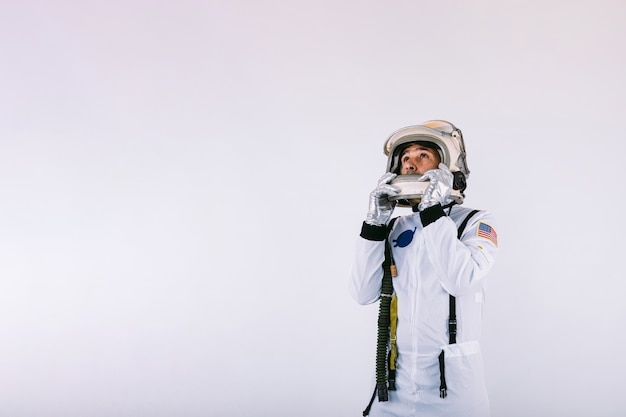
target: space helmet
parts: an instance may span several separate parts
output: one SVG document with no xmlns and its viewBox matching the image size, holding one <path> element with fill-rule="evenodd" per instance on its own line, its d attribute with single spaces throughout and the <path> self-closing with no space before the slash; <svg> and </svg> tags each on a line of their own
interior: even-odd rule
<svg viewBox="0 0 626 417">
<path fill-rule="evenodd" d="M 405 149 L 410 145 L 417 144 L 436 150 L 439 154 L 441 161 L 449 168 L 453 175 L 453 188 L 450 197 L 456 204 L 462 204 L 470 171 L 467 166 L 465 147 L 461 131 L 451 123 L 443 120 L 431 120 L 418 125 L 405 127 L 396 131 L 389 136 L 384 145 L 384 153 L 388 156 L 387 171 L 397 173 L 399 175 L 390 183 L 401 191 L 394 198 L 399 206 L 410 206 L 409 200 L 421 198 L 428 185 L 427 181 L 419 181 L 421 174 L 400 175 L 401 162 L 400 157 Z"/>
</svg>

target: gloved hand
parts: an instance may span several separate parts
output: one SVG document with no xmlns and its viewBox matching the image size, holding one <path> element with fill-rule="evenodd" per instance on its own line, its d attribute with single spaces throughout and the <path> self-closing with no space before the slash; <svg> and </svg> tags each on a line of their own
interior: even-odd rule
<svg viewBox="0 0 626 417">
<path fill-rule="evenodd" d="M 365 222 L 371 225 L 383 226 L 389 221 L 397 202 L 389 200 L 389 198 L 398 194 L 399 190 L 389 184 L 398 174 L 388 172 L 381 177 L 378 182 L 378 186 L 370 193 L 369 204 L 369 210 Z"/>
<path fill-rule="evenodd" d="M 419 180 L 420 181 L 425 181 L 429 180 L 430 182 L 425 191 L 418 206 L 420 211 L 438 204 L 445 205 L 451 202 L 450 193 L 451 195 L 453 180 L 453 175 L 445 164 L 440 163 L 437 169 L 432 169 L 425 172 Z"/>
</svg>

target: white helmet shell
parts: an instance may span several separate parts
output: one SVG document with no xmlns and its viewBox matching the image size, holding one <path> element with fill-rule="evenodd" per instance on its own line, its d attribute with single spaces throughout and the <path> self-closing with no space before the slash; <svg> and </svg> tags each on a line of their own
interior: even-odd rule
<svg viewBox="0 0 626 417">
<path fill-rule="evenodd" d="M 450 169 L 454 176 L 453 190 L 450 196 L 457 204 L 462 204 L 464 197 L 463 193 L 466 187 L 466 181 L 469 176 L 469 170 L 467 166 L 465 147 L 461 131 L 449 122 L 441 120 L 431 120 L 418 125 L 405 127 L 391 134 L 384 144 L 384 153 L 388 156 L 387 171 L 400 174 L 400 156 L 403 150 L 411 144 L 420 143 L 436 149 L 439 153 L 441 161 Z M 400 206 L 410 206 L 408 200 L 421 198 L 429 182 L 418 181 L 421 175 L 399 175 L 390 183 L 401 190 L 399 195 L 395 198 Z"/>
</svg>

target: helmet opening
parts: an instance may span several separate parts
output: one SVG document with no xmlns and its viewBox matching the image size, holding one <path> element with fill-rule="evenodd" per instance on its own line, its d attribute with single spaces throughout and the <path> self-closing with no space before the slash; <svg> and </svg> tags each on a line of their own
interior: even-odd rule
<svg viewBox="0 0 626 417">
<path fill-rule="evenodd" d="M 400 145 L 396 147 L 393 151 L 392 160 L 393 160 L 392 165 L 388 171 L 393 172 L 399 175 L 401 174 L 401 169 L 402 165 L 401 158 L 407 148 L 415 145 L 419 145 L 425 148 L 431 149 L 436 151 L 439 158 L 439 162 L 444 162 L 444 153 L 440 146 L 432 142 L 421 140 L 416 140 L 418 141 L 407 142 Z"/>
</svg>

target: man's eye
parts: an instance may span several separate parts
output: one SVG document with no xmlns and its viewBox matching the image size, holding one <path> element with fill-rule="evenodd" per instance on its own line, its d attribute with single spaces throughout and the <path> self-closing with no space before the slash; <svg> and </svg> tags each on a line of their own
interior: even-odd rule
<svg viewBox="0 0 626 417">
<path fill-rule="evenodd" d="M 420 158 L 424 159 L 429 157 L 430 156 L 426 153 L 422 153 L 421 155 L 420 153 Z"/>
<path fill-rule="evenodd" d="M 406 156 L 405 156 L 402 158 L 402 162 L 406 162 L 410 159 Z"/>
</svg>

